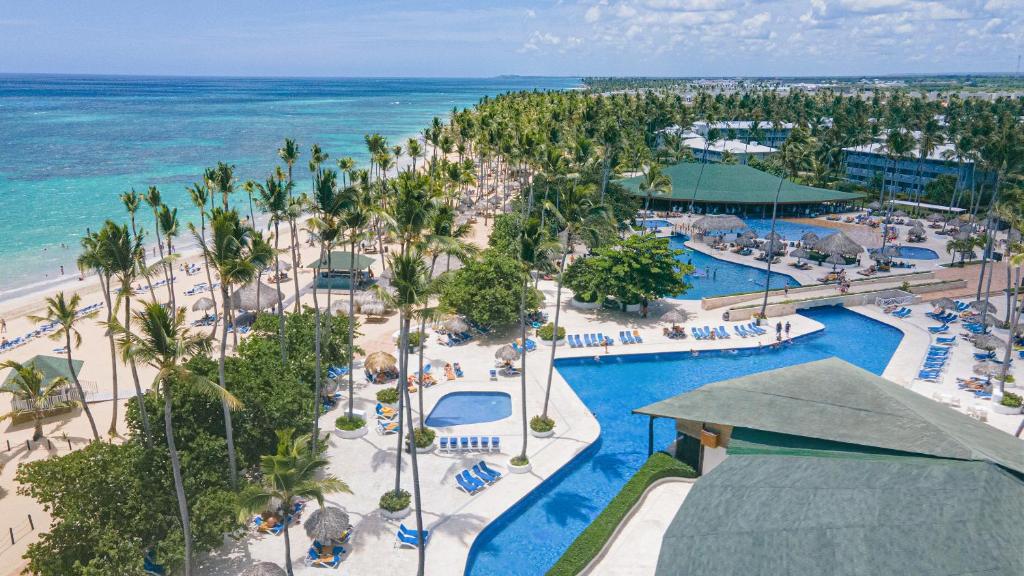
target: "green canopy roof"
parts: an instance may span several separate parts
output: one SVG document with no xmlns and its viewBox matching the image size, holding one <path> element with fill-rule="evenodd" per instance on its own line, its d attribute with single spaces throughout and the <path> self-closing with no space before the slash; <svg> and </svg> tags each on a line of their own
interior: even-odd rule
<svg viewBox="0 0 1024 576">
<path fill-rule="evenodd" d="M 321 268 L 336 271 L 350 271 L 352 253 L 348 251 L 332 251 L 329 256 L 318 261 L 314 261 L 306 265 L 307 268 Z M 374 258 L 361 254 L 355 254 L 355 264 L 353 269 L 359 271 L 367 269 L 375 262 Z"/>
<path fill-rule="evenodd" d="M 731 440 L 729 457 L 695 484 L 664 535 L 656 572 L 658 576 L 689 574 L 741 574 L 745 576 L 852 576 L 889 574 L 938 576 L 967 575 L 1010 576 L 1024 573 L 1024 532 L 1014 511 L 1024 510 L 1024 482 L 992 463 L 886 455 L 867 451 L 803 449 L 802 455 L 733 453 Z M 742 430 L 734 429 L 734 440 L 742 436 Z"/>
<path fill-rule="evenodd" d="M 707 203 L 773 204 L 779 184 L 779 178 L 746 165 L 735 165 L 711 163 L 705 164 L 701 175 L 702 164 L 681 162 L 664 168 L 663 172 L 672 180 L 672 193 L 667 196 L 654 196 L 654 198 L 666 198 L 677 201 L 691 201 L 699 177 L 700 181 L 695 202 Z M 861 198 L 861 194 L 843 192 L 801 185 L 785 180 L 779 199 L 780 204 L 794 204 L 851 201 Z M 637 176 L 619 181 L 634 195 L 644 195 L 638 190 L 644 176 Z"/>
<path fill-rule="evenodd" d="M 72 377 L 71 371 L 69 370 L 66 357 L 62 357 L 45 355 L 37 355 L 26 362 L 22 364 L 26 366 L 31 365 L 43 373 L 43 382 L 48 383 L 59 377 L 63 377 L 71 381 Z M 72 364 L 74 368 L 75 374 L 79 374 L 85 361 L 77 360 L 73 360 Z M 14 370 L 8 372 L 3 385 L 9 384 L 14 378 Z"/>
<path fill-rule="evenodd" d="M 1014 437 L 837 358 L 822 360 L 714 383 L 633 411 L 641 414 L 719 424 L 931 456 L 963 460 L 988 460 L 1024 475 L 1024 442 Z"/>
</svg>

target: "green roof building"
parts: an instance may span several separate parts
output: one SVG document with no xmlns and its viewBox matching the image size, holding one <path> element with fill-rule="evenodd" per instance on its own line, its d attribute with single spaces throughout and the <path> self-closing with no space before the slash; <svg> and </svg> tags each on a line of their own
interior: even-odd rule
<svg viewBox="0 0 1024 576">
<path fill-rule="evenodd" d="M 704 164 L 682 162 L 664 168 L 663 172 L 672 181 L 672 191 L 668 196 L 652 196 L 650 209 L 657 210 L 687 211 L 692 200 L 696 211 L 715 213 L 731 213 L 752 216 L 769 216 L 779 185 L 779 178 L 746 165 L 735 165 L 711 163 Z M 805 216 L 836 211 L 847 207 L 862 198 L 861 194 L 812 187 L 785 180 L 779 195 L 780 215 L 793 216 Z M 646 198 L 639 188 L 644 176 L 636 176 L 619 181 L 633 194 Z"/>
<path fill-rule="evenodd" d="M 1024 575 L 1024 533 L 1018 515 L 1024 508 L 1024 442 L 839 359 L 832 358 L 707 385 L 694 391 L 634 411 L 640 414 L 677 420 L 677 452 L 704 474 L 687 496 L 663 538 L 657 569 L 658 576 L 701 574 L 759 576 L 880 575 L 921 576 L 984 575 Z"/>
<path fill-rule="evenodd" d="M 375 262 L 374 258 L 358 253 L 354 254 L 348 251 L 332 251 L 330 254 L 306 265 L 306 268 L 319 269 L 319 274 L 316 280 L 317 287 L 325 289 L 329 288 L 347 290 L 353 285 L 353 278 L 356 289 L 362 287 L 371 279 L 368 270 Z"/>
</svg>

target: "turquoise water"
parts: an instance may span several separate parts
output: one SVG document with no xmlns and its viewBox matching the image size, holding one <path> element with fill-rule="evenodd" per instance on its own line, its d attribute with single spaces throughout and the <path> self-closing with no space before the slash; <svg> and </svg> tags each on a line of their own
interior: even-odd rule
<svg viewBox="0 0 1024 576">
<path fill-rule="evenodd" d="M 696 268 L 694 273 L 686 277 L 686 281 L 692 287 L 684 294 L 676 297 L 680 299 L 694 299 L 763 290 L 767 271 L 752 267 L 715 258 L 700 252 L 688 249 L 684 244 L 688 237 L 681 235 L 675 235 L 670 238 L 670 247 L 688 251 L 676 259 L 693 264 Z M 786 286 L 794 287 L 800 285 L 793 277 L 772 271 L 770 285 L 772 289 L 780 289 Z"/>
<path fill-rule="evenodd" d="M 911 246 L 898 246 L 899 258 L 910 259 L 931 260 L 938 259 L 939 257 L 938 253 L 930 249 L 921 247 Z M 870 252 L 876 252 L 880 249 L 871 249 Z"/>
<path fill-rule="evenodd" d="M 366 166 L 364 134 L 378 132 L 395 145 L 420 132 L 436 115 L 445 120 L 452 109 L 471 106 L 484 96 L 520 90 L 569 88 L 578 84 L 577 79 L 504 77 L 487 79 L 292 79 L 89 77 L 31 75 L 0 75 L 0 230 L 0 298 L 16 287 L 56 280 L 62 264 L 69 276 L 75 273 L 74 262 L 79 239 L 88 227 L 97 228 L 106 217 L 125 218 L 118 196 L 124 191 L 158 185 L 166 203 L 177 207 L 185 219 L 197 218 L 184 187 L 199 179 L 204 168 L 223 161 L 235 164 L 238 180 L 266 178 L 278 162 L 276 151 L 286 136 L 296 139 L 303 152 L 294 174 L 301 189 L 308 187 L 309 145 L 318 143 L 335 159 L 350 155 Z M 247 212 L 245 193 L 237 193 L 234 201 Z M 147 211 L 139 218 L 144 227 L 153 228 Z"/>
<path fill-rule="evenodd" d="M 758 350 L 704 353 L 697 357 L 684 353 L 641 354 L 621 357 L 603 357 L 598 364 L 590 358 L 556 359 L 556 368 L 597 419 L 602 433 L 599 439 L 488 526 L 473 542 L 465 572 L 466 576 L 531 576 L 545 573 L 585 527 L 589 525 L 647 458 L 648 417 L 631 414 L 631 410 L 698 388 L 703 384 L 835 356 L 881 375 L 903 336 L 897 329 L 845 309 L 832 307 L 807 310 L 803 314 L 826 325 L 823 332 L 795 339 L 791 344 Z M 665 448 L 674 438 L 673 421 L 661 418 L 655 422 L 655 449 Z M 850 343 L 869 341 L 871 346 L 855 346 Z"/>
<path fill-rule="evenodd" d="M 785 220 L 776 218 L 775 232 L 783 238 L 787 240 L 798 241 L 806 232 L 813 232 L 820 238 L 836 233 L 835 230 L 830 228 Z M 771 218 L 743 218 L 744 222 L 756 233 L 759 238 L 764 238 L 771 232 Z"/>
<path fill-rule="evenodd" d="M 455 392 L 447 394 L 440 399 L 429 414 L 425 422 L 428 427 L 444 427 L 497 421 L 509 417 L 512 413 L 511 398 L 508 393 L 498 392 L 471 392 Z"/>
<path fill-rule="evenodd" d="M 646 228 L 652 229 L 671 228 L 672 226 L 671 222 L 666 220 L 660 219 L 649 219 L 645 220 L 639 219 L 634 222 L 638 226 L 642 225 Z"/>
</svg>

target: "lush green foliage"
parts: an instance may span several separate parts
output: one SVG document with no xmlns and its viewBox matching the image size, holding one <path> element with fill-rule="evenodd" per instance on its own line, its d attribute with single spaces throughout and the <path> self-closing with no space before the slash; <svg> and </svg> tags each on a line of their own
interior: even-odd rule
<svg viewBox="0 0 1024 576">
<path fill-rule="evenodd" d="M 660 479 L 670 477 L 681 477 L 692 478 L 697 476 L 692 468 L 664 453 L 653 454 L 624 486 L 601 513 L 575 540 L 551 569 L 547 572 L 547 576 L 575 576 L 599 553 L 614 531 L 652 483 Z"/>
<path fill-rule="evenodd" d="M 342 415 L 335 420 L 335 425 L 338 429 L 348 431 L 353 431 L 363 427 L 366 423 L 364 419 L 354 416 L 350 419 L 347 415 Z"/>
<path fill-rule="evenodd" d="M 551 342 L 554 331 L 554 324 L 549 322 L 549 323 L 537 329 L 537 335 L 540 339 Z M 564 327 L 559 326 L 557 340 L 562 340 L 565 336 L 566 332 Z"/>
<path fill-rule="evenodd" d="M 1004 392 L 1003 398 L 1000 402 L 1003 406 L 1012 407 L 1020 407 L 1024 403 L 1024 399 L 1022 399 L 1022 396 L 1011 392 Z"/>
<path fill-rule="evenodd" d="M 389 491 L 384 493 L 379 500 L 379 507 L 384 510 L 391 512 L 396 512 L 409 507 L 411 500 L 411 496 L 409 492 L 405 490 Z"/>
<path fill-rule="evenodd" d="M 486 326 L 506 325 L 518 321 L 520 300 L 523 288 L 523 266 L 513 257 L 493 249 L 482 251 L 479 260 L 468 262 L 463 268 L 449 273 L 442 285 L 440 302 L 442 307 L 454 310 L 474 322 Z M 540 303 L 539 294 L 531 288 L 527 288 L 527 310 L 536 310 Z"/>
<path fill-rule="evenodd" d="M 376 391 L 376 397 L 377 401 L 386 404 L 393 404 L 397 402 L 399 394 L 397 389 L 393 387 L 386 387 Z"/>
<path fill-rule="evenodd" d="M 555 421 L 551 418 L 538 415 L 533 417 L 532 417 L 529 423 L 530 428 L 534 431 L 540 433 L 548 432 L 554 429 L 555 425 Z"/>
<path fill-rule="evenodd" d="M 683 277 L 692 271 L 692 267 L 676 260 L 684 251 L 670 248 L 667 238 L 658 238 L 652 234 L 632 235 L 612 246 L 598 248 L 592 256 L 577 260 L 567 270 L 565 284 L 584 301 L 602 300 L 607 297 L 614 297 L 619 303 L 634 304 L 670 295 L 684 293 L 688 287 Z"/>
<path fill-rule="evenodd" d="M 430 428 L 422 427 L 414 429 L 414 434 L 415 444 L 417 448 L 425 448 L 433 443 L 436 436 L 436 432 Z"/>
</svg>

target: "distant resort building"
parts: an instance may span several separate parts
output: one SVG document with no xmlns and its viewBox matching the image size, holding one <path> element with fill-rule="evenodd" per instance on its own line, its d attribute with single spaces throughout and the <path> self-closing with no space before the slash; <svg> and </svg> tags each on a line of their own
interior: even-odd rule
<svg viewBox="0 0 1024 576">
<path fill-rule="evenodd" d="M 776 149 L 753 142 L 748 143 L 743 141 L 722 139 L 708 143 L 704 136 L 693 135 L 684 138 L 683 144 L 690 149 L 696 160 L 716 163 L 722 162 L 726 151 L 734 156 L 738 164 L 747 164 L 750 158 L 764 159 L 768 156 L 776 152 Z"/>
<path fill-rule="evenodd" d="M 789 136 L 794 128 L 794 124 L 789 122 L 782 123 L 777 126 L 771 122 L 763 121 L 756 122 L 749 120 L 734 120 L 709 123 L 705 121 L 693 122 L 692 131 L 701 136 L 707 137 L 711 130 L 717 128 L 722 138 L 739 140 L 744 142 L 755 141 L 768 147 L 777 148 L 781 146 Z"/>
<path fill-rule="evenodd" d="M 677 436 L 674 452 L 701 474 L 665 532 L 657 562 L 656 575 L 719 574 L 810 576 L 852 574 L 953 576 L 971 574 L 1024 575 L 1024 532 L 1019 525 L 1019 511 L 1024 509 L 1024 452 L 1018 439 L 919 394 L 838 359 L 830 358 L 715 383 L 633 411 L 652 418 L 674 419 Z"/>
<path fill-rule="evenodd" d="M 664 196 L 654 195 L 651 200 L 650 209 L 677 212 L 687 211 L 692 200 L 696 212 L 732 214 L 755 217 L 769 217 L 779 184 L 778 177 L 745 165 L 682 162 L 664 168 L 663 172 L 672 182 L 671 194 Z M 785 179 L 779 198 L 779 216 L 808 216 L 847 210 L 864 195 L 806 186 Z M 632 194 L 642 198 L 647 197 L 639 188 L 644 179 L 642 175 L 619 181 Z"/>
<path fill-rule="evenodd" d="M 973 188 L 976 179 L 979 183 L 990 176 L 985 173 L 977 173 L 974 162 L 969 160 L 958 162 L 947 158 L 947 153 L 953 149 L 952 145 L 944 144 L 937 147 L 919 165 L 917 148 L 913 149 L 908 156 L 894 162 L 888 157 L 884 142 L 876 142 L 871 144 L 844 148 L 846 167 L 846 178 L 850 181 L 869 188 L 878 189 L 884 179 L 886 191 L 904 193 L 914 193 L 942 175 L 948 175 L 958 179 L 961 186 L 966 189 Z"/>
</svg>

